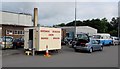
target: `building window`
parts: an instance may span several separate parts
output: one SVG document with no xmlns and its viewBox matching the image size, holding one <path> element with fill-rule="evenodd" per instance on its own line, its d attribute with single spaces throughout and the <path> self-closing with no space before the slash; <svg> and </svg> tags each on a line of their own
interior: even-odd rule
<svg viewBox="0 0 120 69">
<path fill-rule="evenodd" d="M 6 34 L 8 35 L 12 35 L 13 33 L 13 31 L 11 30 L 6 30 Z"/>
<path fill-rule="evenodd" d="M 6 35 L 24 35 L 24 30 L 6 30 Z"/>
<path fill-rule="evenodd" d="M 6 30 L 6 34 L 9 34 L 9 30 Z"/>
<path fill-rule="evenodd" d="M 22 31 L 18 31 L 18 34 L 22 34 Z"/>
<path fill-rule="evenodd" d="M 18 31 L 18 34 L 20 34 L 20 31 Z"/>
<path fill-rule="evenodd" d="M 13 33 L 14 34 L 18 34 L 18 31 L 15 30 Z"/>
<path fill-rule="evenodd" d="M 23 31 L 21 30 L 16 30 L 15 29 L 14 34 L 21 35 L 23 34 Z"/>
</svg>

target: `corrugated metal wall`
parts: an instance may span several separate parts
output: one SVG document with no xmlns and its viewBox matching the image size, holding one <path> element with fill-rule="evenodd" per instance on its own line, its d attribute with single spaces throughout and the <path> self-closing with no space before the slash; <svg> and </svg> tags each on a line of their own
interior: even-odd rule
<svg viewBox="0 0 120 69">
<path fill-rule="evenodd" d="M 97 33 L 97 29 L 91 28 L 93 27 L 85 26 L 80 26 L 76 27 L 76 34 L 78 34 L 82 32 L 83 33 L 88 33 L 90 37 L 91 35 L 92 37 L 92 35 Z M 66 29 L 66 31 L 67 33 L 72 32 L 74 33 L 74 27 L 61 27 L 62 29 Z"/>
<path fill-rule="evenodd" d="M 82 27 L 77 27 L 76 33 L 77 32 L 79 34 L 81 32 L 90 34 L 88 35 L 91 36 L 94 34 L 97 34 L 97 29 L 95 29 L 91 27 L 85 26 L 84 27 L 80 26 Z"/>
<path fill-rule="evenodd" d="M 1 22 L 0 23 L 1 24 L 16 25 L 29 26 L 33 26 L 32 20 L 32 16 L 30 15 L 20 14 L 7 12 L 0 12 L 0 16 L 2 16 L 2 18 L 0 18 L 0 21 L 3 21 Z"/>
</svg>

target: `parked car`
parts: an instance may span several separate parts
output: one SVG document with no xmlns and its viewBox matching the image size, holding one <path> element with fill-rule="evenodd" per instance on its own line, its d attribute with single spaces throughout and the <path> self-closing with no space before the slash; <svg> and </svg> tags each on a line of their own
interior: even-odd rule
<svg viewBox="0 0 120 69">
<path fill-rule="evenodd" d="M 91 38 L 89 42 L 85 40 L 81 39 L 80 38 L 74 46 L 74 49 L 76 52 L 81 51 L 87 51 L 91 53 L 96 50 L 98 50 L 102 51 L 103 49 L 103 45 L 99 43 L 101 42 L 98 40 L 92 39 Z"/>
<path fill-rule="evenodd" d="M 0 49 L 13 48 L 13 43 L 12 45 L 13 37 L 9 36 L 4 36 L 0 38 Z"/>
<path fill-rule="evenodd" d="M 24 39 L 20 38 L 16 38 L 18 39 L 14 39 L 13 43 L 13 47 L 16 48 L 20 48 L 24 46 Z"/>
<path fill-rule="evenodd" d="M 65 45 L 70 45 L 68 46 L 72 45 L 72 40 L 74 39 L 67 37 L 65 37 L 64 41 Z"/>
<path fill-rule="evenodd" d="M 66 45 L 66 42 L 63 40 L 61 40 L 61 45 Z"/>
<path fill-rule="evenodd" d="M 77 38 L 75 38 L 72 42 L 72 48 L 74 48 L 74 46 L 77 42 L 79 40 L 86 40 L 88 43 L 90 39 L 88 35 L 89 34 L 83 33 L 79 33 L 81 34 L 77 34 Z"/>
<path fill-rule="evenodd" d="M 113 45 L 118 45 L 120 42 L 119 43 L 119 38 L 117 37 L 112 36 L 111 39 L 112 37 Z"/>
</svg>

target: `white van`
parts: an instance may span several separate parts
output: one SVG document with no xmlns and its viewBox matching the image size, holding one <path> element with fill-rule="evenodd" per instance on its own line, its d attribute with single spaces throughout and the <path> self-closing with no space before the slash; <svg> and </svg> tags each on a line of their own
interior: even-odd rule
<svg viewBox="0 0 120 69">
<path fill-rule="evenodd" d="M 110 34 L 100 33 L 99 34 L 95 34 L 93 35 L 93 39 L 95 39 L 99 40 L 102 45 L 111 45 L 112 44 L 112 40 Z"/>
</svg>

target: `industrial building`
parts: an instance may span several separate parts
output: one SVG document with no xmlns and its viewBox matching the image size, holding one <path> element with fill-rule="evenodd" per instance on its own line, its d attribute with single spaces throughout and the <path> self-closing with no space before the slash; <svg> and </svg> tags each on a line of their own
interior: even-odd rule
<svg viewBox="0 0 120 69">
<path fill-rule="evenodd" d="M 93 36 L 92 35 L 97 33 L 97 29 L 87 26 L 76 26 L 76 34 L 83 33 L 87 33 L 89 36 Z M 72 38 L 74 37 L 75 27 L 73 26 L 69 26 L 71 27 L 62 27 L 60 28 L 66 31 L 66 36 Z"/>
<path fill-rule="evenodd" d="M 24 29 L 25 27 L 29 27 L 33 26 L 32 17 L 32 15 L 24 13 L 19 13 L 4 11 L 0 11 L 0 16 L 3 16 L 1 17 L 0 18 L 0 36 L 13 36 L 15 38 L 23 37 L 24 35 Z"/>
</svg>

